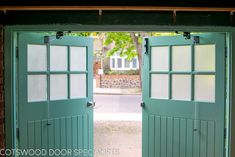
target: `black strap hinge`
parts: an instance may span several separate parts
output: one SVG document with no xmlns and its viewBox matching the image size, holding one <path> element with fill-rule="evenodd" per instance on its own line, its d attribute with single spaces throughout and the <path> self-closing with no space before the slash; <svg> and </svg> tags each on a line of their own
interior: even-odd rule
<svg viewBox="0 0 235 157">
<path fill-rule="evenodd" d="M 145 48 L 145 52 L 143 53 L 148 54 L 149 54 L 149 38 L 145 38 L 145 42 L 144 46 Z"/>
</svg>

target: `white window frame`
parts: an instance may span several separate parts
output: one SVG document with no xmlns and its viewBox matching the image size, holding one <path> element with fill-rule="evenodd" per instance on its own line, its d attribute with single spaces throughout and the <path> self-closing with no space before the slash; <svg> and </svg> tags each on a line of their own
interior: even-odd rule
<svg viewBox="0 0 235 157">
<path fill-rule="evenodd" d="M 137 67 L 135 68 L 133 68 L 133 63 L 134 62 L 130 61 L 130 67 L 128 68 L 125 67 L 125 61 L 126 57 L 119 57 L 121 56 L 114 54 L 116 55 L 111 56 L 110 59 L 110 65 L 109 65 L 111 70 L 135 70 L 139 69 L 139 64 L 138 59 L 139 58 L 135 57 L 132 59 L 136 59 L 137 65 Z M 120 68 L 118 68 L 118 59 L 122 59 L 122 67 Z M 113 59 L 115 60 L 115 64 L 114 67 L 112 67 L 113 63 Z"/>
</svg>

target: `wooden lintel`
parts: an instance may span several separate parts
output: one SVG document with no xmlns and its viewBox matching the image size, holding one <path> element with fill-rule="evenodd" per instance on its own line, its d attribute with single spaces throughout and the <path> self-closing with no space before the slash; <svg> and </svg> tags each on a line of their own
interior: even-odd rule
<svg viewBox="0 0 235 157">
<path fill-rule="evenodd" d="M 177 12 L 182 11 L 189 12 L 187 11 L 200 12 L 235 12 L 235 8 L 230 8 L 210 7 L 179 7 L 161 6 L 0 6 L 0 10 L 3 11 L 70 11 L 89 10 L 96 10 L 101 11 L 99 10 L 106 11 L 170 11 Z"/>
</svg>

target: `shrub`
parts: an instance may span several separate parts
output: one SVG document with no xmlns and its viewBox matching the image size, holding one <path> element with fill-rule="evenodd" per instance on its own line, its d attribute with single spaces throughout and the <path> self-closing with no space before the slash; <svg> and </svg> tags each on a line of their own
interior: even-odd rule
<svg viewBox="0 0 235 157">
<path fill-rule="evenodd" d="M 109 71 L 108 71 L 104 74 L 113 75 L 139 75 L 139 70 L 111 70 Z"/>
</svg>

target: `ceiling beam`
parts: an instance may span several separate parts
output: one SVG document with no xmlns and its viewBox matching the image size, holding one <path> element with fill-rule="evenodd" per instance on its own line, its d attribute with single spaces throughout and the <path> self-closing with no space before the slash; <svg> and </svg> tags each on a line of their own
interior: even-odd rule
<svg viewBox="0 0 235 157">
<path fill-rule="evenodd" d="M 230 8 L 210 7 L 179 7 L 161 6 L 0 6 L 0 10 L 5 12 L 8 11 L 80 11 L 84 10 L 89 11 L 95 10 L 102 11 L 167 11 L 180 12 L 178 11 L 186 12 L 190 11 L 195 12 L 228 12 L 232 13 L 235 12 L 235 8 Z"/>
</svg>

